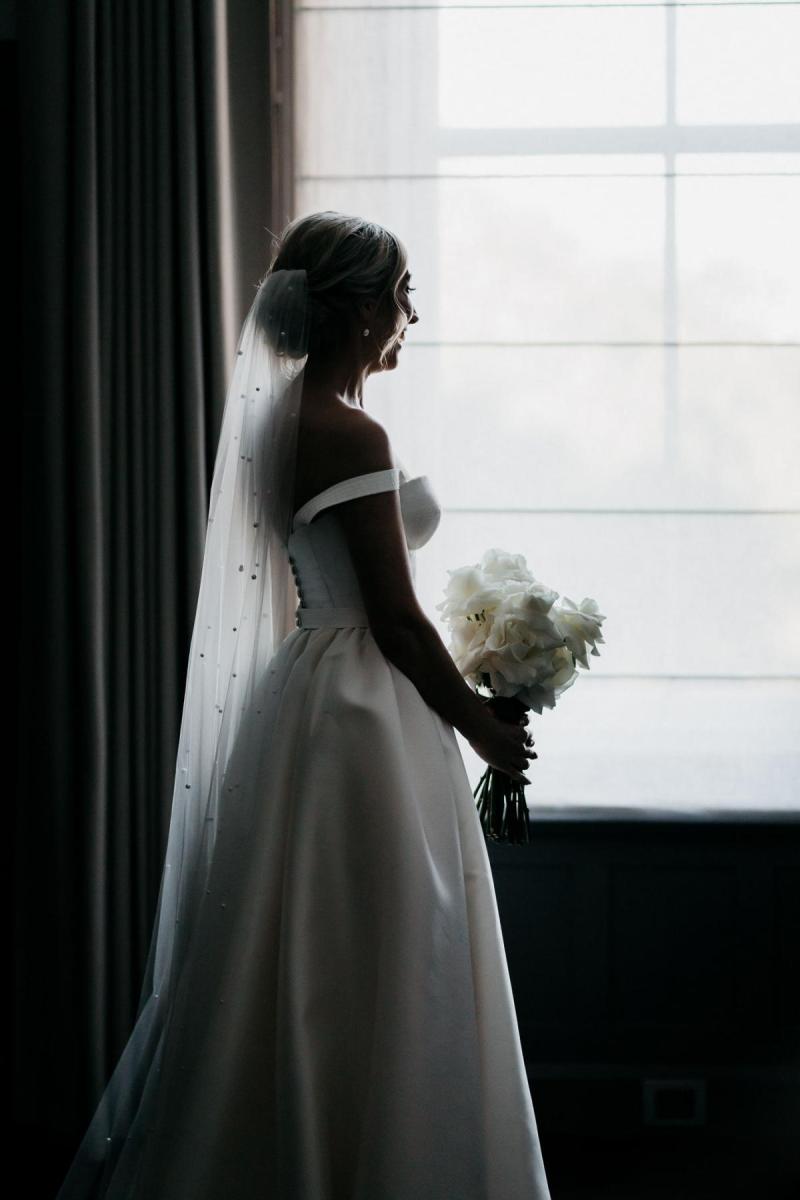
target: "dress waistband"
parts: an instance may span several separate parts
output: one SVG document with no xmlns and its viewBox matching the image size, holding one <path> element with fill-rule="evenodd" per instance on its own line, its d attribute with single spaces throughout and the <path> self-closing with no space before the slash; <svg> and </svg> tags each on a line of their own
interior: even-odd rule
<svg viewBox="0 0 800 1200">
<path fill-rule="evenodd" d="M 368 627 L 369 621 L 365 610 L 358 607 L 326 607 L 306 608 L 299 606 L 296 611 L 296 623 L 299 628 L 340 627 Z"/>
</svg>

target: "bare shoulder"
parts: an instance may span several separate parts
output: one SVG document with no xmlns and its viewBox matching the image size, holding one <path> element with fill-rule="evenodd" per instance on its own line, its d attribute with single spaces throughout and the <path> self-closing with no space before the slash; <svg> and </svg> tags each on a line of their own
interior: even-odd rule
<svg viewBox="0 0 800 1200">
<path fill-rule="evenodd" d="M 335 474 L 344 477 L 348 475 L 395 466 L 389 436 L 385 428 L 379 421 L 363 410 L 343 408 L 321 421 L 319 431 L 319 445 L 331 458 L 331 467 Z"/>
<path fill-rule="evenodd" d="M 295 484 L 295 511 L 315 495 L 341 481 L 359 474 L 395 467 L 389 436 L 383 425 L 369 414 L 361 410 L 330 406 L 319 408 L 311 407 L 302 415 L 298 436 L 297 473 Z"/>
</svg>

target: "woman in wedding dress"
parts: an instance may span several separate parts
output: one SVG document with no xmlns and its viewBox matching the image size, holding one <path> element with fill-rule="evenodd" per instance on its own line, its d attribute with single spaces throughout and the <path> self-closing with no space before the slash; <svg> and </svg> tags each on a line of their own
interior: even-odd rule
<svg viewBox="0 0 800 1200">
<path fill-rule="evenodd" d="M 433 537 L 442 516 L 431 480 L 409 473 L 394 453 L 387 432 L 364 408 L 364 385 L 371 372 L 397 368 L 407 325 L 417 323 L 405 249 L 395 234 L 370 222 L 326 210 L 287 225 L 243 331 L 215 466 L 203 575 L 190 661 L 164 876 L 137 1023 L 57 1198 L 175 1200 L 548 1200 L 549 1192 L 524 1064 L 487 850 L 454 729 L 458 729 L 485 761 L 521 779 L 533 752 L 531 735 L 496 718 L 462 678 L 415 595 L 415 553 Z"/>
</svg>

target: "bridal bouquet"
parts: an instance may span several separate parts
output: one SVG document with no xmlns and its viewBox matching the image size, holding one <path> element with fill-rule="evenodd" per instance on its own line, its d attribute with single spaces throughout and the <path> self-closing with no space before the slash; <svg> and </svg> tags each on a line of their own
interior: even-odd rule
<svg viewBox="0 0 800 1200">
<path fill-rule="evenodd" d="M 544 707 L 554 708 L 558 698 L 577 679 L 577 664 L 588 670 L 587 644 L 593 655 L 599 656 L 596 644 L 605 642 L 600 629 L 605 618 L 594 599 L 586 598 L 578 605 L 551 589 L 531 575 L 524 557 L 492 548 L 484 554 L 482 562 L 452 570 L 443 601 L 436 605 L 451 634 L 450 652 L 462 676 L 478 690 L 483 686 L 491 695 L 485 699 L 497 716 L 515 724 L 530 708 L 541 714 Z M 473 793 L 478 799 L 478 812 L 485 835 L 495 840 L 520 844 L 530 841 L 530 830 L 523 782 L 489 765 Z"/>
</svg>

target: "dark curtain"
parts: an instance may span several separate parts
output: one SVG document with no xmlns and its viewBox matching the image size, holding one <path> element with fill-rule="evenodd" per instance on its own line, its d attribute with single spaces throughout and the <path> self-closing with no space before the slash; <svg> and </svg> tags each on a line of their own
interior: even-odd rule
<svg viewBox="0 0 800 1200">
<path fill-rule="evenodd" d="M 40 1177 L 26 1180 L 26 1195 L 53 1195 L 133 1023 L 163 865 L 186 665 L 203 550 L 209 489 L 228 376 L 241 323 L 269 258 L 271 238 L 291 215 L 291 174 L 280 97 L 287 90 L 279 75 L 288 38 L 274 39 L 287 10 L 266 0 L 142 0 L 134 4 L 87 0 L 26 0 L 3 54 L 16 82 L 18 217 L 14 245 L 18 252 L 19 461 L 22 499 L 18 529 L 22 601 L 18 643 L 19 723 L 13 882 L 15 907 L 15 1109 L 21 1163 Z"/>
</svg>

